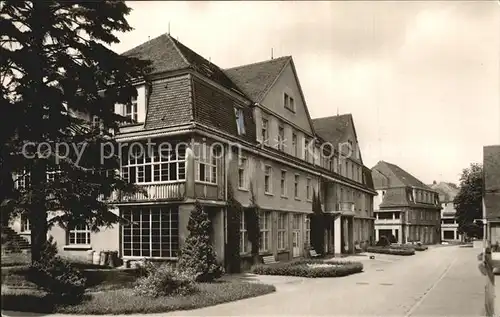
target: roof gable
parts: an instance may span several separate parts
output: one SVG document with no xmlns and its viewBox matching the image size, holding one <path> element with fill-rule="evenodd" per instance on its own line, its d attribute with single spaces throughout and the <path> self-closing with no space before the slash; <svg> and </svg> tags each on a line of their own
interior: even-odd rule
<svg viewBox="0 0 500 317">
<path fill-rule="evenodd" d="M 290 56 L 286 56 L 270 60 L 235 67 L 224 70 L 225 74 L 254 102 L 261 103 L 267 93 L 291 58 Z"/>
<path fill-rule="evenodd" d="M 459 189 L 454 186 L 451 185 L 451 183 L 440 182 L 440 183 L 429 185 L 428 186 L 437 192 L 438 192 L 440 201 L 443 202 L 452 202 L 459 191 Z"/>
<path fill-rule="evenodd" d="M 387 178 L 387 187 L 402 187 L 404 186 L 417 187 L 422 189 L 433 190 L 409 173 L 398 166 L 384 161 L 379 161 L 372 169 L 372 171 L 375 171 Z M 375 187 L 377 188 L 384 187 L 383 184 L 377 183 L 377 181 L 375 180 Z M 374 179 L 376 179 L 380 179 L 377 174 L 374 174 Z"/>
<path fill-rule="evenodd" d="M 358 140 L 353 118 L 352 114 L 345 114 L 341 115 L 319 118 L 311 119 L 316 133 L 319 137 L 328 142 L 332 143 L 337 149 L 340 143 L 347 142 L 350 136 L 353 136 L 359 155 L 360 161 L 362 164 L 362 158 Z"/>
</svg>

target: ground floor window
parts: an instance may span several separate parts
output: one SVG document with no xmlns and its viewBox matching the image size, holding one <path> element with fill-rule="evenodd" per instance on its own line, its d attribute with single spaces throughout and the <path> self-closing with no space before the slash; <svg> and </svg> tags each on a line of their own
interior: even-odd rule
<svg viewBox="0 0 500 317">
<path fill-rule="evenodd" d="M 249 252 L 248 247 L 248 240 L 247 225 L 244 212 L 243 211 L 241 215 L 240 226 L 240 253 L 245 253 Z"/>
<path fill-rule="evenodd" d="M 311 225 L 310 218 L 306 217 L 305 226 L 305 245 L 309 247 L 310 246 L 311 236 Z"/>
<path fill-rule="evenodd" d="M 123 256 L 160 257 L 166 258 L 173 257 L 177 257 L 179 246 L 179 224 L 178 207 L 155 207 L 153 208 L 135 208 L 123 210 L 122 215 L 129 223 L 122 227 L 123 251 Z"/>
<path fill-rule="evenodd" d="M 27 216 L 23 215 L 21 217 L 21 232 L 27 232 L 31 231 L 31 227 L 30 222 Z"/>
<path fill-rule="evenodd" d="M 71 228 L 68 232 L 68 244 L 71 245 L 89 245 L 90 243 L 90 236 L 91 232 L 89 227 L 87 225 L 81 224 L 82 225 L 77 225 Z"/>
<path fill-rule="evenodd" d="M 278 218 L 278 248 L 279 250 L 283 250 L 287 248 L 287 214 L 285 213 L 279 213 Z"/>
<path fill-rule="evenodd" d="M 455 239 L 455 235 L 454 231 L 450 230 L 444 230 L 443 233 L 443 239 L 447 239 L 451 240 Z"/>
<path fill-rule="evenodd" d="M 262 252 L 268 251 L 271 249 L 270 244 L 270 238 L 271 220 L 271 216 L 270 212 L 264 212 L 261 214 L 260 223 L 260 232 L 259 251 Z"/>
</svg>

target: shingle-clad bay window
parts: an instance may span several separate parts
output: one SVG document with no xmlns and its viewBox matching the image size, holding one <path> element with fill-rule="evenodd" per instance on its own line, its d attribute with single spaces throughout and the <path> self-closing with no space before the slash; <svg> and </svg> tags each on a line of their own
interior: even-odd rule
<svg viewBox="0 0 500 317">
<path fill-rule="evenodd" d="M 121 216 L 129 222 L 122 227 L 122 234 L 123 238 L 122 247 L 123 256 L 136 257 L 151 257 L 172 258 L 177 257 L 179 248 L 179 220 L 178 207 L 168 207 L 140 208 L 124 209 Z"/>
<path fill-rule="evenodd" d="M 186 149 L 184 145 L 160 146 L 153 148 L 149 151 L 147 146 L 132 145 L 130 149 L 123 149 L 121 173 L 123 178 L 131 183 L 142 184 L 161 182 L 172 182 L 185 180 L 185 163 L 186 159 L 185 155 Z"/>
</svg>

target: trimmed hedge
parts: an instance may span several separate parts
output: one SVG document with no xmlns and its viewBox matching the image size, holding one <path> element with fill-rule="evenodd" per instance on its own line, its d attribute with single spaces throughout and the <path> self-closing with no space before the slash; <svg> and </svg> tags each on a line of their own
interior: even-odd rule
<svg viewBox="0 0 500 317">
<path fill-rule="evenodd" d="M 315 278 L 328 277 L 340 277 L 362 272 L 363 270 L 363 264 L 359 262 L 351 262 L 347 261 L 337 262 L 333 261 L 327 262 L 323 260 L 309 260 L 305 259 L 291 262 L 278 263 L 267 265 L 261 264 L 255 265 L 251 268 L 251 272 L 255 274 L 264 275 L 298 276 L 301 277 Z M 307 264 L 329 264 L 329 267 L 311 267 Z"/>
<path fill-rule="evenodd" d="M 415 254 L 415 249 L 411 248 L 402 248 L 382 247 L 367 247 L 367 252 L 383 254 L 399 255 L 404 256 L 410 256 Z"/>
<path fill-rule="evenodd" d="M 417 251 L 424 251 L 428 249 L 428 247 L 423 245 L 418 245 L 414 247 L 414 250 Z"/>
</svg>

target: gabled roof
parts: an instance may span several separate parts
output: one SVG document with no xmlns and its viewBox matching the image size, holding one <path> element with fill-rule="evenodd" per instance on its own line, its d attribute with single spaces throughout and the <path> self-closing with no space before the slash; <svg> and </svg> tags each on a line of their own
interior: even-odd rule
<svg viewBox="0 0 500 317">
<path fill-rule="evenodd" d="M 227 69 L 225 71 L 228 77 L 239 86 L 242 91 L 255 103 L 261 103 L 265 98 L 285 69 L 288 64 L 290 64 L 298 87 L 299 92 L 304 104 L 304 109 L 310 125 L 313 135 L 315 135 L 314 127 L 310 115 L 304 95 L 302 90 L 293 59 L 290 55 L 266 61 L 239 66 Z"/>
<path fill-rule="evenodd" d="M 264 98 L 290 60 L 291 60 L 291 56 L 285 56 L 279 58 L 235 67 L 224 70 L 225 74 L 253 101 L 260 104 Z"/>
<path fill-rule="evenodd" d="M 335 146 L 339 144 L 343 137 L 352 125 L 353 132 L 357 142 L 357 135 L 352 114 L 345 114 L 339 115 L 312 119 L 314 129 L 317 135 L 324 140 L 331 143 Z M 362 158 L 361 151 L 359 151 L 360 155 L 360 161 L 363 162 Z"/>
<path fill-rule="evenodd" d="M 342 138 L 346 132 L 348 128 L 352 122 L 352 116 L 350 113 L 341 115 L 312 119 L 313 125 L 316 132 L 319 136 L 328 142 L 330 142 L 335 145 L 339 144 Z"/>
<path fill-rule="evenodd" d="M 483 149 L 483 162 L 484 184 L 484 201 L 487 218 L 500 218 L 500 145 L 495 145 L 493 146 L 485 146 Z"/>
<path fill-rule="evenodd" d="M 453 184 L 452 183 L 440 182 L 440 183 L 429 185 L 428 186 L 439 193 L 439 198 L 441 202 L 452 202 L 459 191 L 459 189 Z"/>
<path fill-rule="evenodd" d="M 231 81 L 225 73 L 216 65 L 212 63 L 167 34 L 163 34 L 123 53 L 122 55 L 138 58 L 151 61 L 151 74 L 161 73 L 165 72 L 190 68 L 195 70 L 206 77 L 216 82 L 226 88 L 235 91 L 240 94 L 244 95 L 237 85 Z"/>
<path fill-rule="evenodd" d="M 407 186 L 430 190 L 433 190 L 416 178 L 398 166 L 384 161 L 379 161 L 372 169 L 372 171 L 377 171 L 386 178 L 389 185 L 389 187 L 403 187 Z M 379 183 L 375 182 L 375 188 L 385 187 L 384 185 Z"/>
</svg>

